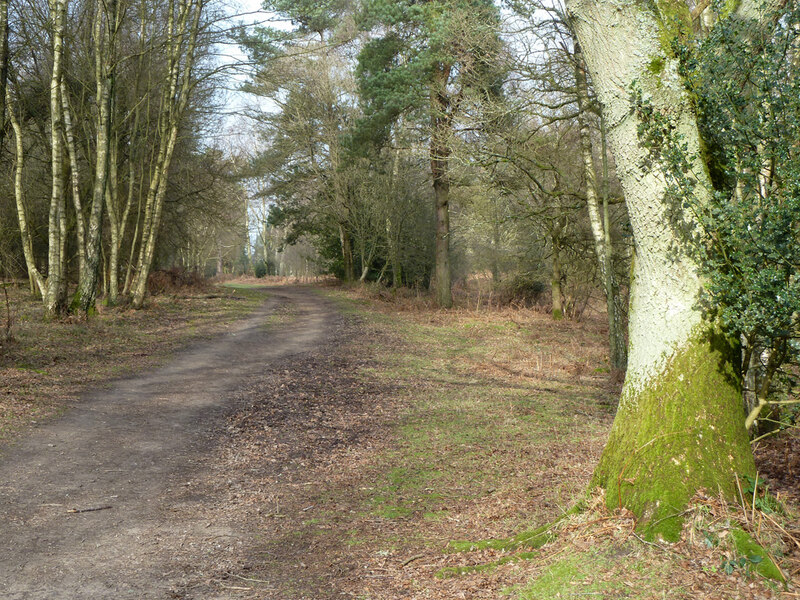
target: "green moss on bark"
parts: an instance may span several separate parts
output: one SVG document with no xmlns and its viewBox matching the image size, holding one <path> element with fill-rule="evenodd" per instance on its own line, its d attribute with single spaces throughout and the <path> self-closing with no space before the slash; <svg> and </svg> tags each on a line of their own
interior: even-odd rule
<svg viewBox="0 0 800 600">
<path fill-rule="evenodd" d="M 675 58 L 675 44 L 680 41 L 684 41 L 692 35 L 692 15 L 687 3 L 683 0 L 656 0 L 657 14 L 659 18 L 661 47 L 667 57 Z"/>
<path fill-rule="evenodd" d="M 745 427 L 741 399 L 741 383 L 734 367 L 738 348 L 726 337 L 711 329 L 695 334 L 687 345 L 675 354 L 662 374 L 638 390 L 635 381 L 626 381 L 623 397 L 606 447 L 592 482 L 606 491 L 606 502 L 610 508 L 626 507 L 639 518 L 639 530 L 648 538 L 660 537 L 669 541 L 678 540 L 683 522 L 683 512 L 694 493 L 702 488 L 714 495 L 718 490 L 731 500 L 735 499 L 735 473 L 754 475 L 755 466 Z"/>
</svg>

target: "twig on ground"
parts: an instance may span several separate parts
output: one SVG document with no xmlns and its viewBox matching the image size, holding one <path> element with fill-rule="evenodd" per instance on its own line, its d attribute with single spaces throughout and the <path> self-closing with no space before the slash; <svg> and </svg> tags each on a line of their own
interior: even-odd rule
<svg viewBox="0 0 800 600">
<path fill-rule="evenodd" d="M 218 584 L 219 586 L 224 589 L 240 591 L 250 591 L 253 589 L 249 587 L 235 586 L 227 586 L 223 584 L 219 583 Z"/>
<path fill-rule="evenodd" d="M 401 563 L 401 567 L 404 567 L 413 562 L 425 556 L 425 554 L 418 554 L 409 558 L 403 562 Z"/>
<path fill-rule="evenodd" d="M 686 557 L 677 552 L 653 542 L 648 541 L 644 539 L 634 532 L 632 532 L 632 535 L 641 542 L 647 545 L 652 546 L 664 552 L 670 553 L 683 559 L 687 558 Z"/>
<path fill-rule="evenodd" d="M 258 583 L 271 584 L 271 582 L 254 578 L 251 578 L 242 576 L 232 573 L 230 573 L 230 577 L 231 576 L 244 581 L 254 582 Z"/>
<path fill-rule="evenodd" d="M 762 512 L 763 515 L 782 531 L 793 541 L 798 548 L 800 548 L 800 541 L 796 538 L 788 531 L 778 523 L 768 514 Z"/>
<path fill-rule="evenodd" d="M 113 507 L 110 505 L 102 505 L 104 506 L 93 507 L 68 509 L 67 512 L 70 513 L 81 513 L 98 511 L 103 510 L 110 509 Z"/>
</svg>

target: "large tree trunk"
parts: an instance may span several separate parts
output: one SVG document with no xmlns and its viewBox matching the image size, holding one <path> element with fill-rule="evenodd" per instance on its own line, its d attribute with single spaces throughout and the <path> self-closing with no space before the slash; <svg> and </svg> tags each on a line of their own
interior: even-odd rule
<svg viewBox="0 0 800 600">
<path fill-rule="evenodd" d="M 576 40 L 574 54 L 576 87 L 578 106 L 579 135 L 586 182 L 586 190 L 587 206 L 600 274 L 606 299 L 609 334 L 609 360 L 612 373 L 624 373 L 627 365 L 627 349 L 623 332 L 621 310 L 617 300 L 618 289 L 613 266 L 613 248 L 609 231 L 607 197 L 604 206 L 604 215 L 601 216 L 598 196 L 589 117 L 589 105 L 588 86 L 583 55 L 579 44 Z"/>
<path fill-rule="evenodd" d="M 435 229 L 436 233 L 435 244 L 435 292 L 438 305 L 443 308 L 448 308 L 452 306 L 451 280 L 449 254 L 449 182 L 434 176 L 434 192 L 436 207 L 436 216 Z"/>
<path fill-rule="evenodd" d="M 684 3 L 680 0 L 665 3 L 677 10 L 666 18 L 656 13 L 656 3 L 628 2 L 620 0 L 569 0 L 568 7 L 608 124 L 609 139 L 623 185 L 636 245 L 636 260 L 632 285 L 629 328 L 630 346 L 628 369 L 619 408 L 610 437 L 594 476 L 594 484 L 604 489 L 609 507 L 626 506 L 640 518 L 640 527 L 648 536 L 676 540 L 681 530 L 681 512 L 694 493 L 701 488 L 733 498 L 736 473 L 754 474 L 755 467 L 744 424 L 735 345 L 704 319 L 698 304 L 702 283 L 692 250 L 692 237 L 699 234 L 695 223 L 679 201 L 667 193 L 666 175 L 639 142 L 637 129 L 641 123 L 631 106 L 631 86 L 635 81 L 654 108 L 667 114 L 677 133 L 683 136 L 690 154 L 699 156 L 700 140 L 696 122 L 670 49 L 670 32 L 661 29 L 673 25 Z M 693 170 L 699 195 L 711 190 L 706 167 L 697 160 Z"/>
</svg>

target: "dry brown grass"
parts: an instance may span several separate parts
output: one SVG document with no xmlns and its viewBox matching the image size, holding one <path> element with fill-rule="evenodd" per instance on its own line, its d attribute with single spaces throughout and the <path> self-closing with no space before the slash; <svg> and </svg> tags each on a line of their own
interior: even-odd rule
<svg viewBox="0 0 800 600">
<path fill-rule="evenodd" d="M 13 324 L 13 342 L 0 346 L 0 440 L 30 423 L 54 414 L 77 399 L 84 389 L 124 375 L 151 368 L 161 363 L 173 352 L 186 345 L 190 340 L 224 330 L 234 320 L 253 310 L 263 296 L 252 291 L 216 288 L 200 291 L 195 287 L 181 288 L 178 294 L 149 297 L 146 309 L 137 311 L 125 307 L 113 308 L 98 306 L 98 313 L 87 321 L 72 317 L 54 321 L 44 320 L 41 302 L 33 298 L 25 287 L 8 288 Z"/>
<path fill-rule="evenodd" d="M 462 306 L 449 311 L 431 310 L 425 297 L 377 298 L 370 292 L 351 290 L 339 292 L 373 315 L 374 327 L 389 334 L 393 341 L 350 346 L 354 354 L 375 356 L 383 367 L 361 371 L 367 380 L 388 381 L 399 391 L 400 415 L 393 438 L 366 449 L 352 449 L 310 479 L 329 482 L 324 491 L 310 492 L 306 499 L 335 515 L 335 522 L 309 523 L 294 532 L 323 550 L 327 561 L 342 568 L 339 586 L 347 593 L 365 599 L 404 598 L 510 598 L 540 599 L 582 597 L 657 599 L 755 599 L 792 598 L 739 570 L 728 575 L 719 567 L 729 548 L 705 548 L 695 540 L 675 546 L 645 543 L 635 535 L 633 517 L 624 511 L 610 514 L 596 497 L 585 512 L 560 522 L 557 539 L 520 560 L 492 567 L 494 562 L 506 560 L 515 553 L 496 548 L 456 554 L 445 552 L 449 540 L 504 539 L 560 517 L 586 490 L 608 433 L 619 386 L 610 380 L 606 362 L 606 331 L 602 313 L 580 322 L 556 321 L 538 310 L 504 308 L 478 311 Z M 467 575 L 439 578 L 441 570 L 469 567 Z M 698 500 L 693 510 L 707 515 L 712 508 Z M 726 507 L 730 518 L 736 507 Z"/>
</svg>

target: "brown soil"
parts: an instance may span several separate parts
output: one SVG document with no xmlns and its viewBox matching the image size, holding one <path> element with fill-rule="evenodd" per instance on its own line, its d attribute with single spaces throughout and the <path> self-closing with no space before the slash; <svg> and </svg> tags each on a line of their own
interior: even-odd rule
<svg viewBox="0 0 800 600">
<path fill-rule="evenodd" d="M 800 505 L 800 430 L 797 426 L 774 436 L 770 437 L 758 443 L 755 453 L 759 473 L 766 481 L 771 492 L 780 498 L 788 500 L 796 505 Z"/>
<path fill-rule="evenodd" d="M 45 320 L 41 301 L 32 297 L 25 287 L 8 286 L 4 289 L 10 294 L 12 340 L 6 341 L 0 336 L 0 441 L 31 424 L 57 414 L 66 406 L 74 402 L 92 386 L 103 385 L 110 380 L 158 368 L 190 342 L 224 332 L 235 321 L 252 312 L 264 298 L 257 291 L 225 288 L 183 288 L 170 295 L 149 297 L 145 310 L 133 310 L 125 306 L 111 308 L 98 305 L 98 313 L 86 322 L 73 316 L 53 321 Z M 3 309 L 0 324 L 4 324 L 6 315 Z"/>
<path fill-rule="evenodd" d="M 216 565 L 223 565 L 232 548 L 251 546 L 256 533 L 212 514 L 208 520 L 197 518 L 213 500 L 197 481 L 206 481 L 204 458 L 214 452 L 225 426 L 225 417 L 243 401 L 235 390 L 293 363 L 294 358 L 318 345 L 329 336 L 336 311 L 306 288 L 284 288 L 273 291 L 265 305 L 253 316 L 232 327 L 230 333 L 184 352 L 163 369 L 121 381 L 85 398 L 59 419 L 39 426 L 4 450 L 0 468 L 0 597 L 7 599 L 92 599 L 107 598 L 230 597 L 230 593 L 190 595 L 195 582 L 205 580 L 206 556 Z M 265 328 L 265 320 L 278 309 L 292 308 L 278 323 Z"/>
</svg>

